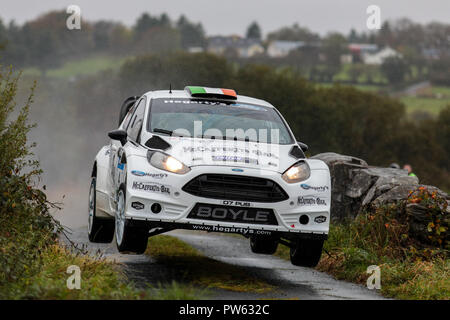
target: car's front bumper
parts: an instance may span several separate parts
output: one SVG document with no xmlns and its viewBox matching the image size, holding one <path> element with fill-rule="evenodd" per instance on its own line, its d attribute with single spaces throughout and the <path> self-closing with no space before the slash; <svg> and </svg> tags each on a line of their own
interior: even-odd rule
<svg viewBox="0 0 450 320">
<path fill-rule="evenodd" d="M 243 173 L 233 173 L 232 167 L 218 166 L 194 166 L 190 172 L 184 175 L 171 174 L 152 168 L 153 172 L 163 173 L 162 177 L 154 176 L 136 176 L 128 173 L 127 184 L 127 199 L 126 218 L 136 221 L 146 222 L 155 227 L 162 227 L 182 229 L 190 229 L 202 231 L 248 234 L 272 234 L 285 233 L 312 236 L 316 235 L 322 238 L 328 234 L 330 217 L 330 178 L 328 169 L 312 170 L 310 178 L 300 183 L 290 184 L 286 183 L 278 173 L 246 168 Z M 196 176 L 209 173 L 229 175 L 233 174 L 267 178 L 272 180 L 282 187 L 288 195 L 288 199 L 278 202 L 246 202 L 254 208 L 272 209 L 276 217 L 277 225 L 260 224 L 238 221 L 222 221 L 190 218 L 188 215 L 197 203 L 201 203 L 224 206 L 225 199 L 216 199 L 194 196 L 182 190 L 183 186 Z M 133 184 L 140 183 L 155 184 L 169 188 L 168 192 L 158 192 L 133 188 Z M 299 196 L 310 199 L 319 198 L 324 201 L 319 204 L 312 204 L 299 201 Z M 159 213 L 153 213 L 150 208 L 155 203 L 160 204 L 162 209 Z M 308 216 L 308 224 L 302 224 L 298 221 L 302 215 Z M 304 189 L 301 184 L 315 187 L 322 186 L 324 190 L 312 189 Z"/>
</svg>

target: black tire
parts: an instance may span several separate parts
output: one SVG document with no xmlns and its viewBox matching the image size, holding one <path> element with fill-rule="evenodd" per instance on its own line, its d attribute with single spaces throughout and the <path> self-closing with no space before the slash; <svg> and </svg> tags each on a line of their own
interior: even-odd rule
<svg viewBox="0 0 450 320">
<path fill-rule="evenodd" d="M 120 253 L 131 253 L 142 254 L 146 251 L 148 240 L 148 235 L 149 229 L 144 227 L 138 226 L 133 226 L 131 221 L 124 219 L 123 233 L 121 237 L 118 237 L 117 230 L 117 223 L 116 226 L 116 231 L 115 235 L 117 248 Z M 126 196 L 125 187 L 121 186 L 119 190 L 119 197 L 122 192 L 124 202 L 126 205 Z"/>
<path fill-rule="evenodd" d="M 142 254 L 146 251 L 147 247 L 148 239 L 148 230 L 143 228 L 129 226 L 125 226 L 124 234 L 124 238 L 119 246 L 116 241 L 118 249 L 120 253 L 129 253 Z"/>
<path fill-rule="evenodd" d="M 321 257 L 324 240 L 299 239 L 293 242 L 293 247 L 290 248 L 290 259 L 292 264 L 297 266 L 310 267 L 315 267 L 318 263 Z"/>
<path fill-rule="evenodd" d="M 88 222 L 88 237 L 90 242 L 99 243 L 109 243 L 113 240 L 114 234 L 114 221 L 111 217 L 111 219 L 99 217 L 96 216 L 96 177 L 92 177 L 91 182 L 89 198 L 88 209 L 88 215 L 89 213 Z M 90 222 L 89 220 L 90 216 L 92 213 L 92 218 Z"/>
<path fill-rule="evenodd" d="M 253 253 L 262 254 L 273 254 L 276 252 L 278 245 L 278 240 L 271 237 L 263 237 L 253 236 L 251 237 L 250 238 L 250 244 L 251 250 Z"/>
</svg>

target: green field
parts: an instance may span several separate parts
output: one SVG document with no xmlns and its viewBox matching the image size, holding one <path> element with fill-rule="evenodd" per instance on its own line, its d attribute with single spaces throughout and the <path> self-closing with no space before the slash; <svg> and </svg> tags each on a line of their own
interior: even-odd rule
<svg viewBox="0 0 450 320">
<path fill-rule="evenodd" d="M 123 57 L 101 56 L 92 56 L 92 57 L 76 60 L 69 61 L 65 63 L 58 68 L 50 69 L 46 72 L 46 76 L 51 77 L 64 79 L 68 79 L 72 77 L 83 75 L 87 75 L 94 74 L 98 72 L 110 69 L 118 69 L 127 58 Z M 42 73 L 40 69 L 32 67 L 34 68 L 28 68 L 23 70 L 23 74 L 33 76 L 40 76 Z"/>
<path fill-rule="evenodd" d="M 434 116 L 438 115 L 440 111 L 450 104 L 450 87 L 432 87 L 430 97 L 424 97 L 404 96 L 398 98 L 401 102 L 405 104 L 407 113 L 411 114 L 417 111 L 422 111 L 427 112 Z M 383 86 L 358 84 L 354 85 L 346 84 L 346 86 L 350 86 L 362 91 L 370 92 L 375 93 L 382 91 L 387 88 Z M 317 83 L 321 87 L 328 88 L 333 86 L 335 84 L 329 83 Z"/>
<path fill-rule="evenodd" d="M 431 98 L 407 97 L 403 97 L 399 100 L 406 105 L 406 109 L 409 114 L 418 111 L 424 111 L 428 112 L 433 115 L 438 115 L 440 111 L 448 105 L 450 105 L 450 98 L 445 98 L 441 99 Z"/>
</svg>

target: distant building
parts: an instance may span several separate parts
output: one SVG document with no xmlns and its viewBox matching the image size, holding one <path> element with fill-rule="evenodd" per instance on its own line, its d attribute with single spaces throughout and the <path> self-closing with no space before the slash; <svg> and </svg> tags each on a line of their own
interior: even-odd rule
<svg viewBox="0 0 450 320">
<path fill-rule="evenodd" d="M 200 53 L 204 51 L 205 50 L 201 47 L 191 47 L 187 48 L 187 51 L 190 53 Z"/>
<path fill-rule="evenodd" d="M 353 55 L 351 54 L 342 54 L 340 57 L 340 62 L 343 64 L 351 64 L 353 61 Z"/>
<path fill-rule="evenodd" d="M 292 51 L 302 47 L 306 44 L 305 43 L 301 41 L 289 41 L 279 40 L 275 40 L 270 42 L 267 49 L 267 53 L 269 57 L 276 58 L 284 57 L 286 56 Z"/>
<path fill-rule="evenodd" d="M 264 53 L 264 48 L 261 43 L 261 41 L 256 39 L 252 39 L 242 38 L 238 36 L 217 36 L 208 38 L 207 51 L 218 55 L 224 55 L 225 53 L 234 51 L 239 57 L 244 58 L 248 58 L 260 54 Z"/>
<path fill-rule="evenodd" d="M 389 47 L 386 47 L 375 53 L 366 53 L 362 55 L 362 60 L 365 64 L 378 65 L 382 64 L 387 58 L 394 57 L 402 57 L 402 55 L 395 50 Z"/>
<path fill-rule="evenodd" d="M 349 51 L 354 54 L 358 54 L 360 55 L 370 53 L 374 53 L 378 51 L 378 47 L 376 44 L 372 44 L 350 43 L 348 46 Z"/>
<path fill-rule="evenodd" d="M 442 54 L 441 50 L 436 48 L 425 48 L 423 49 L 422 50 L 422 54 L 425 59 L 430 60 L 439 60 Z"/>
<path fill-rule="evenodd" d="M 346 55 L 341 56 L 341 62 L 344 63 L 350 63 L 363 62 L 363 55 L 370 54 L 372 54 L 378 51 L 378 47 L 376 44 L 356 43 L 350 43 L 347 48 L 348 48 L 349 54 L 344 54 Z"/>
</svg>

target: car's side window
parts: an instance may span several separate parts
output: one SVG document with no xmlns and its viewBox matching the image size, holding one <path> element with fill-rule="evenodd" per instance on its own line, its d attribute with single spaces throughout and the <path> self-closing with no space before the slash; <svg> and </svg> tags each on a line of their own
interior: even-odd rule
<svg viewBox="0 0 450 320">
<path fill-rule="evenodd" d="M 126 115 L 124 120 L 122 128 L 125 130 L 126 130 L 129 124 L 130 120 L 131 119 L 135 109 L 136 105 L 136 104 L 132 106 Z"/>
<path fill-rule="evenodd" d="M 141 99 L 136 108 L 136 110 L 131 119 L 127 129 L 127 134 L 130 140 L 136 141 L 138 137 L 143 122 L 145 110 L 146 103 L 146 99 L 144 98 L 142 99 Z"/>
</svg>

